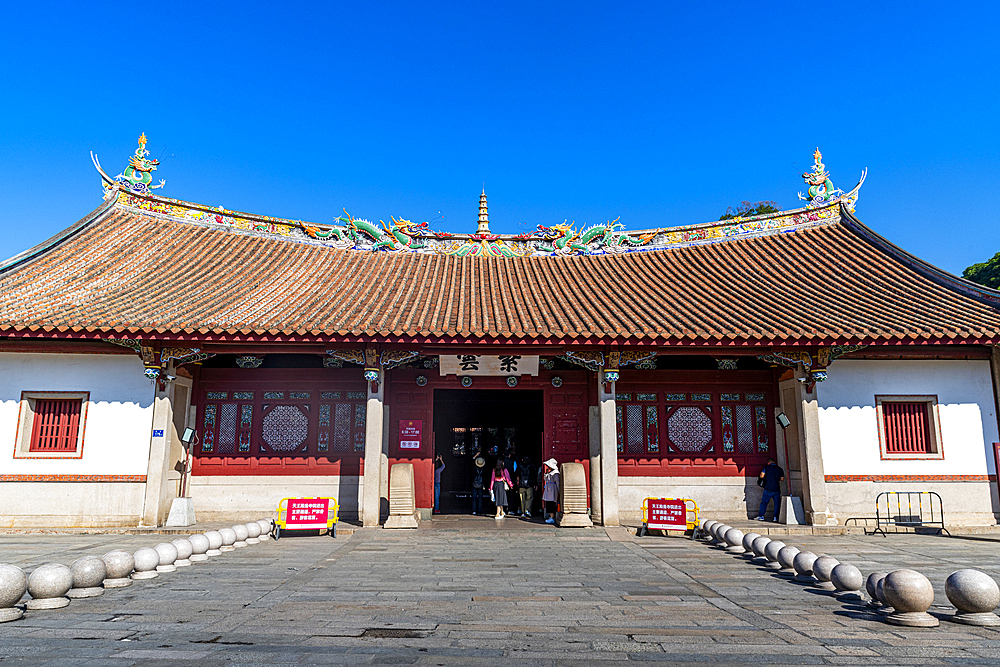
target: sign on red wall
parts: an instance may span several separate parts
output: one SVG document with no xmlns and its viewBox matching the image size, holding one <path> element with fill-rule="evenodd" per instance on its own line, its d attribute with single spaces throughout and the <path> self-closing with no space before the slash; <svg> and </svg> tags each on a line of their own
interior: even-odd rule
<svg viewBox="0 0 1000 667">
<path fill-rule="evenodd" d="M 421 444 L 422 420 L 399 420 L 399 449 L 404 450 L 420 450 Z"/>
<path fill-rule="evenodd" d="M 687 530 L 687 510 L 685 502 L 680 499 L 654 498 L 646 498 L 647 512 L 646 522 L 649 529 L 673 530 Z"/>
<path fill-rule="evenodd" d="M 328 499 L 322 498 L 313 498 L 311 499 L 288 499 L 286 511 L 286 527 L 291 528 L 305 528 L 309 527 L 326 528 L 328 516 Z"/>
</svg>

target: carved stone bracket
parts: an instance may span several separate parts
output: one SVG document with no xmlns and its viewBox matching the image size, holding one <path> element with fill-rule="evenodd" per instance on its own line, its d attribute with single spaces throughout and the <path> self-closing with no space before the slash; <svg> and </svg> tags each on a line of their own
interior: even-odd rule
<svg viewBox="0 0 1000 667">
<path fill-rule="evenodd" d="M 404 364 L 414 359 L 419 356 L 419 351 L 391 350 L 386 350 L 381 352 L 380 359 L 380 365 L 388 369 L 395 368 Z"/>
<path fill-rule="evenodd" d="M 806 373 L 805 381 L 810 384 L 825 381 L 828 377 L 828 366 L 836 359 L 844 355 L 866 347 L 865 345 L 840 345 L 834 346 L 817 348 L 815 359 L 809 351 L 803 350 L 772 350 L 771 354 L 757 355 L 761 360 L 794 368 L 801 362 Z"/>
<path fill-rule="evenodd" d="M 345 362 L 361 365 L 365 365 L 365 351 L 358 349 L 349 349 L 347 350 L 327 350 L 326 353 L 330 358 Z"/>
<path fill-rule="evenodd" d="M 568 351 L 561 357 L 572 363 L 596 372 L 605 366 L 605 358 L 603 353 L 599 351 Z"/>
<path fill-rule="evenodd" d="M 638 367 L 643 367 L 645 363 L 655 360 L 656 355 L 656 351 L 632 350 L 625 350 L 620 352 L 620 360 L 619 362 L 622 367 L 634 364 Z"/>
<path fill-rule="evenodd" d="M 245 369 L 251 369 L 258 368 L 264 363 L 264 356 L 248 355 L 241 356 L 237 356 L 235 360 L 238 367 Z"/>
</svg>

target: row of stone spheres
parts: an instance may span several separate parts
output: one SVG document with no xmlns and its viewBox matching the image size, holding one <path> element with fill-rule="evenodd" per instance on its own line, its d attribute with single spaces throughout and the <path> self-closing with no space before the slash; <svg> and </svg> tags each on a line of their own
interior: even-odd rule
<svg viewBox="0 0 1000 667">
<path fill-rule="evenodd" d="M 136 580 L 152 579 L 159 576 L 230 551 L 269 540 L 274 527 L 272 519 L 260 520 L 217 530 L 210 530 L 158 544 L 154 548 L 144 547 L 132 553 L 122 550 L 112 550 L 101 557 L 87 556 L 77 559 L 69 566 L 58 563 L 49 563 L 39 566 L 28 575 L 20 568 L 11 564 L 0 564 L 0 622 L 18 620 L 27 611 L 56 609 L 68 606 L 71 600 L 102 595 L 106 589 L 130 586 Z M 21 604 L 26 593 L 31 597 Z"/>
<path fill-rule="evenodd" d="M 715 520 L 701 520 L 700 531 L 709 541 L 709 545 L 739 556 L 801 583 L 810 585 L 846 601 L 864 602 L 865 598 L 860 591 L 863 587 L 869 595 L 867 606 L 885 616 L 886 621 L 896 625 L 914 627 L 939 627 L 939 619 L 927 612 L 934 600 L 933 586 L 925 576 L 913 569 L 901 569 L 890 572 L 873 572 L 866 579 L 858 568 L 826 555 L 817 555 L 755 533 L 746 533 Z M 993 611 L 1000 603 L 1000 588 L 988 574 L 974 569 L 963 569 L 952 573 L 945 581 L 945 593 L 957 611 L 947 619 L 959 623 L 982 626 L 1000 626 L 1000 618 Z"/>
</svg>

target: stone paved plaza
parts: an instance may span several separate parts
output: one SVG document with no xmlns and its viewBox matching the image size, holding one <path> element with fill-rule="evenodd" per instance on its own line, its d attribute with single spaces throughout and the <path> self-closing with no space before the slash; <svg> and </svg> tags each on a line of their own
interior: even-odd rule
<svg viewBox="0 0 1000 667">
<path fill-rule="evenodd" d="M 293 537 L 252 546 L 93 598 L 73 601 L 66 609 L 27 613 L 23 619 L 0 625 L 0 664 L 115 666 L 173 664 L 217 665 L 408 664 L 435 665 L 596 664 L 608 661 L 755 664 L 1000 664 L 1000 631 L 947 623 L 933 629 L 906 629 L 890 625 L 860 606 L 788 580 L 706 544 L 676 537 L 634 538 L 622 529 L 559 529 L 512 519 L 443 517 L 414 531 L 359 530 L 350 537 Z M 952 612 L 942 589 L 945 577 L 956 569 L 974 566 L 1000 579 L 1000 542 L 987 537 L 878 536 L 804 536 L 785 537 L 784 542 L 854 564 L 864 572 L 911 567 L 929 576 L 936 590 L 934 613 L 943 618 Z M 28 571 L 49 560 L 67 564 L 82 555 L 149 546 L 173 537 L 150 535 L 22 535 L 0 535 L 0 561 L 16 564 Z"/>
</svg>

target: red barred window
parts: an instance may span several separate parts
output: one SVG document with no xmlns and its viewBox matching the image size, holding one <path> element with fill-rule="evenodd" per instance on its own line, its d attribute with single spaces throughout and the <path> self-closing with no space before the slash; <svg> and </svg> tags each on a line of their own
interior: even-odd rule
<svg viewBox="0 0 1000 667">
<path fill-rule="evenodd" d="M 79 441 L 82 402 L 77 399 L 35 399 L 34 406 L 29 452 L 75 452 Z"/>
<path fill-rule="evenodd" d="M 885 448 L 886 454 L 934 454 L 935 450 L 931 427 L 931 405 L 927 402 L 905 402 L 885 401 L 881 404 L 883 421 Z"/>
</svg>

